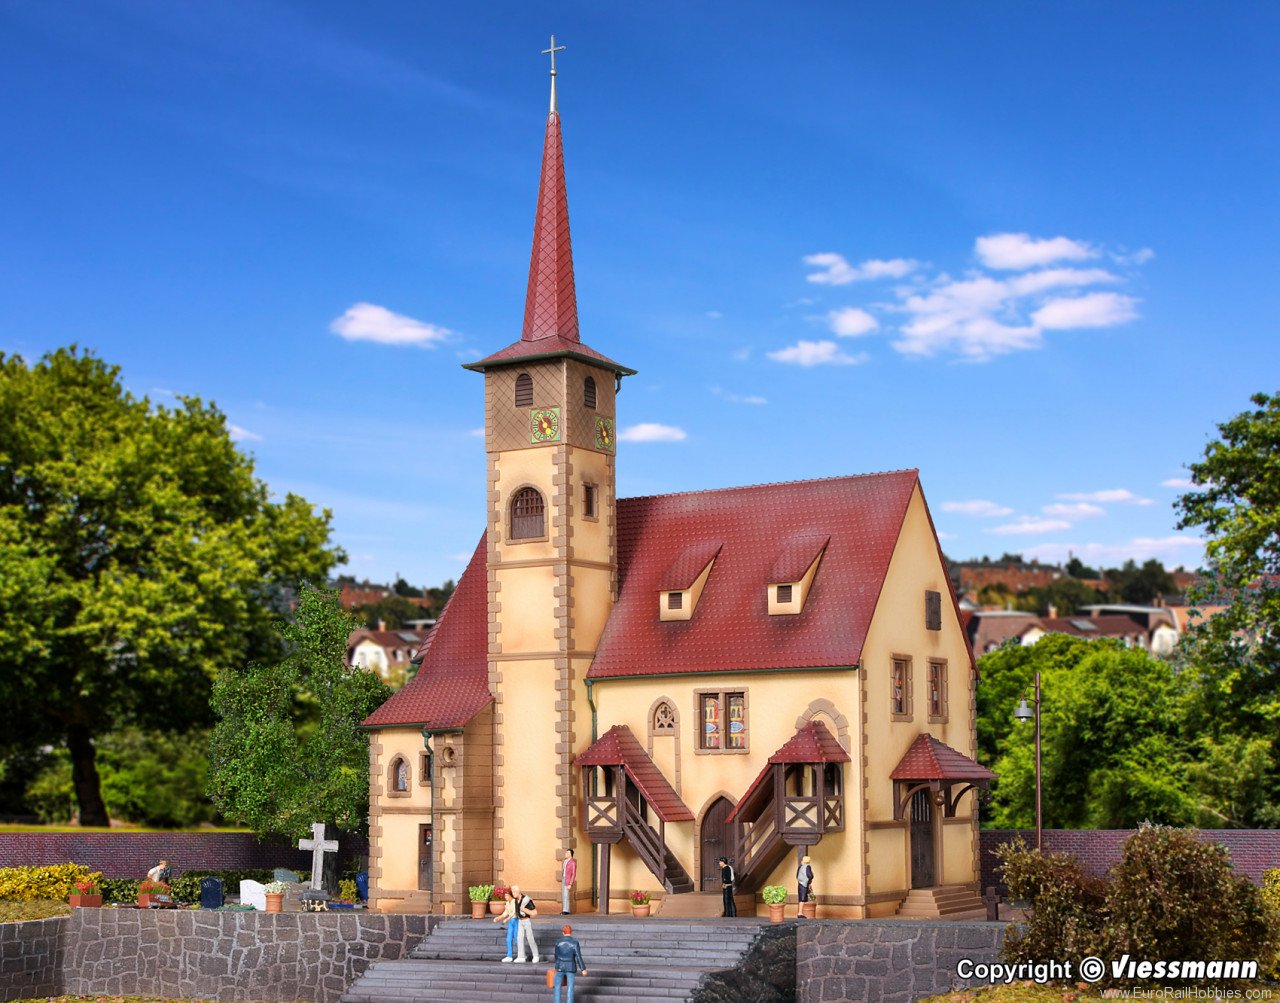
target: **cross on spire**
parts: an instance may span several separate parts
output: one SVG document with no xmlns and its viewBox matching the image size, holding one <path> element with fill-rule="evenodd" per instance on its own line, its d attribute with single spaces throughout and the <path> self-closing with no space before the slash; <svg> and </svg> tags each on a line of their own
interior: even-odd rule
<svg viewBox="0 0 1280 1003">
<path fill-rule="evenodd" d="M 551 66 L 550 73 L 551 81 L 550 104 L 549 114 L 558 114 L 556 87 L 556 78 L 557 74 L 555 58 L 557 52 L 566 51 L 566 47 L 562 45 L 557 47 L 554 33 L 550 40 L 550 49 L 542 50 L 542 54 L 549 54 L 551 58 Z"/>
</svg>

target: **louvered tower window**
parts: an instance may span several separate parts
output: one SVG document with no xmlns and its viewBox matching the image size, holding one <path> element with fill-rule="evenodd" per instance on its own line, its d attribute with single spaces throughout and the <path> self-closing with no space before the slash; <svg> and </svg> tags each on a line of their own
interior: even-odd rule
<svg viewBox="0 0 1280 1003">
<path fill-rule="evenodd" d="M 597 395 L 596 384 L 593 377 L 587 376 L 584 381 L 584 403 L 587 408 L 595 410 L 597 406 Z"/>
<path fill-rule="evenodd" d="M 527 373 L 521 373 L 517 378 L 515 386 L 515 406 L 520 407 L 532 407 L 534 399 L 533 394 L 533 384 L 532 377 Z"/>
<path fill-rule="evenodd" d="M 511 507 L 511 538 L 516 540 L 523 539 L 537 539 L 545 536 L 545 506 L 543 497 L 537 490 L 531 487 L 521 488 L 515 495 Z"/>
</svg>

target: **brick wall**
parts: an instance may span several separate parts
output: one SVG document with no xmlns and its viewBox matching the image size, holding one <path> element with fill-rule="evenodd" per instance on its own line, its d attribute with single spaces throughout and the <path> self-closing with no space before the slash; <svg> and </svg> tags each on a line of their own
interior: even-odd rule
<svg viewBox="0 0 1280 1003">
<path fill-rule="evenodd" d="M 882 1003 L 905 1003 L 972 984 L 956 977 L 956 964 L 963 958 L 984 962 L 997 961 L 1004 931 L 1004 924 L 943 921 L 870 920 L 843 922 L 818 920 L 796 924 L 796 1003 L 817 1003 L 830 1000 L 873 1000 Z"/>
<path fill-rule="evenodd" d="M 348 986 L 374 961 L 402 959 L 427 933 L 428 916 L 352 913 L 258 913 L 116 909 L 76 909 L 70 918 L 0 925 L 0 1001 L 61 994 L 145 996 L 149 997 L 337 1003 Z"/>
<path fill-rule="evenodd" d="M 63 954 L 65 942 L 64 932 L 70 921 L 66 917 L 46 920 L 0 924 L 0 1000 L 13 1000 L 39 996 L 56 996 L 62 994 L 63 978 Z"/>
<path fill-rule="evenodd" d="M 1081 860 L 1087 872 L 1103 877 L 1120 858 L 1123 844 L 1134 830 L 1044 830 L 1043 843 L 1045 852 L 1070 852 Z M 1227 845 L 1236 870 L 1256 883 L 1261 883 L 1263 870 L 1280 866 L 1280 830 L 1205 830 L 1198 833 L 1202 840 Z M 997 861 L 993 854 L 997 846 L 1021 837 L 1028 846 L 1035 846 L 1035 831 L 981 830 L 980 835 L 982 882 L 983 889 L 995 884 L 1004 889 L 996 874 Z"/>
<path fill-rule="evenodd" d="M 161 859 L 168 859 L 176 875 L 188 870 L 204 871 L 283 867 L 310 872 L 311 855 L 288 845 L 261 843 L 249 833 L 189 832 L 125 832 L 48 833 L 0 833 L 0 867 L 46 865 L 70 862 L 81 863 L 109 878 L 141 878 Z M 344 862 L 360 862 L 368 852 L 367 841 L 340 836 L 340 854 Z"/>
</svg>

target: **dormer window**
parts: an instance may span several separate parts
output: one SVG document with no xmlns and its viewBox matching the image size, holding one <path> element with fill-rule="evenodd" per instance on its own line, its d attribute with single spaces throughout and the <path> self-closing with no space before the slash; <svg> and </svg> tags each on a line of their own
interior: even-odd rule
<svg viewBox="0 0 1280 1003">
<path fill-rule="evenodd" d="M 767 592 L 768 613 L 772 616 L 800 614 L 803 610 L 830 538 L 825 535 L 802 534 L 787 541 L 771 572 Z"/>
<path fill-rule="evenodd" d="M 597 392 L 595 380 L 592 376 L 587 376 L 584 380 L 584 404 L 586 408 L 594 410 L 597 406 Z"/>
<path fill-rule="evenodd" d="M 676 559 L 667 570 L 660 583 L 659 600 L 659 616 L 662 621 L 682 621 L 691 619 L 704 589 L 721 546 L 719 542 L 702 542 L 688 546 Z"/>
<path fill-rule="evenodd" d="M 515 388 L 515 407 L 532 407 L 534 399 L 532 377 L 527 373 L 520 373 L 516 379 Z"/>
</svg>

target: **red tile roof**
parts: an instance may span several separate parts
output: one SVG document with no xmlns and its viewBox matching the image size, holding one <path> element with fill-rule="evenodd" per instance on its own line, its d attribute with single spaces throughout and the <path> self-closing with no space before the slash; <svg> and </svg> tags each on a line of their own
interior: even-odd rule
<svg viewBox="0 0 1280 1003">
<path fill-rule="evenodd" d="M 659 591 L 684 590 L 690 588 L 712 559 L 716 557 L 722 547 L 720 541 L 705 541 L 690 544 L 660 578 Z"/>
<path fill-rule="evenodd" d="M 797 582 L 801 580 L 819 554 L 823 552 L 831 537 L 825 534 L 801 533 L 783 542 L 778 557 L 770 571 L 768 579 L 769 584 Z"/>
<path fill-rule="evenodd" d="M 734 821 L 739 809 L 748 806 L 761 786 L 771 774 L 774 765 L 798 763 L 809 764 L 843 762 L 848 762 L 852 759 L 821 721 L 814 720 L 805 725 L 772 756 L 727 817 L 727 821 Z"/>
<path fill-rule="evenodd" d="M 594 679 L 674 672 L 718 672 L 747 669 L 853 666 L 857 664 L 913 489 L 919 483 L 916 470 L 628 499 L 618 501 L 619 598 L 611 613 L 588 675 Z M 724 541 L 693 617 L 687 621 L 660 621 L 657 600 L 669 571 L 693 540 Z M 803 613 L 791 616 L 768 616 L 767 591 L 772 571 L 793 539 L 813 540 L 807 560 L 817 555 L 821 538 L 831 537 Z"/>
<path fill-rule="evenodd" d="M 488 368 L 541 358 L 556 357 L 569 357 L 605 368 L 620 375 L 634 375 L 636 371 L 614 361 L 577 340 L 572 341 L 558 337 L 548 337 L 534 341 L 520 340 L 493 354 L 476 362 L 464 364 L 463 368 L 475 371 L 483 371 Z"/>
<path fill-rule="evenodd" d="M 574 760 L 574 766 L 623 766 L 659 818 L 667 822 L 692 821 L 695 816 L 683 802 L 626 725 L 615 725 Z"/>
<path fill-rule="evenodd" d="M 415 677 L 364 721 L 364 727 L 410 726 L 443 729 L 460 728 L 493 699 L 488 689 L 488 605 L 486 555 L 486 538 L 483 536 L 437 624 L 419 650 L 422 663 Z"/>
<path fill-rule="evenodd" d="M 997 775 L 970 758 L 928 734 L 920 734 L 889 776 L 894 780 L 958 780 L 979 782 L 994 779 Z"/>
</svg>

